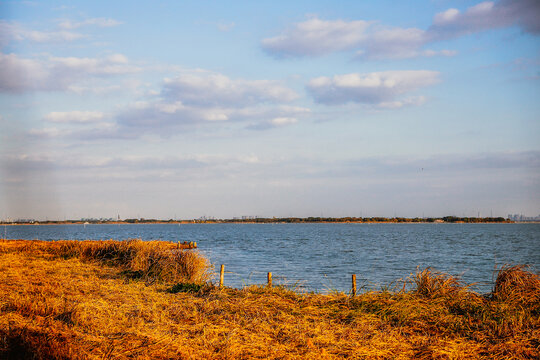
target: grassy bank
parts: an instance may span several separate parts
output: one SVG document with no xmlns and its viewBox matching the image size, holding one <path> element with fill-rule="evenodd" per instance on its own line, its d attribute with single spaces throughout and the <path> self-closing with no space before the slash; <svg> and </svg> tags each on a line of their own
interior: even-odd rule
<svg viewBox="0 0 540 360">
<path fill-rule="evenodd" d="M 345 294 L 300 294 L 281 288 L 250 287 L 243 289 L 218 289 L 208 283 L 211 274 L 208 262 L 193 250 L 176 249 L 174 244 L 163 242 L 80 242 L 0 241 L 0 359 L 177 359 L 323 358 L 384 359 L 479 359 L 534 359 L 540 356 L 540 282 L 539 276 L 520 267 L 507 267 L 500 271 L 493 294 L 482 296 L 470 291 L 455 278 L 427 270 L 412 275 L 413 290 L 389 292 L 367 292 L 353 298 Z"/>
</svg>

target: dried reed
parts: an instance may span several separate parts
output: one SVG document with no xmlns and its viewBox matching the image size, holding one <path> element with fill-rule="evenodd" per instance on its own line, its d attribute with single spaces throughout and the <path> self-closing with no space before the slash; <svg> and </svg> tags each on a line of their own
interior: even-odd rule
<svg viewBox="0 0 540 360">
<path fill-rule="evenodd" d="M 540 311 L 540 277 L 525 266 L 521 265 L 505 265 L 498 271 L 498 275 L 495 284 L 492 297 L 498 301 L 526 306 L 528 307 L 533 306 Z"/>
</svg>

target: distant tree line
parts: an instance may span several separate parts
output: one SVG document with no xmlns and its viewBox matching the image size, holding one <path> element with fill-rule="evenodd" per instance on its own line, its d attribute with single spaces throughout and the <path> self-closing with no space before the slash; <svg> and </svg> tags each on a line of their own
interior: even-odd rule
<svg viewBox="0 0 540 360">
<path fill-rule="evenodd" d="M 466 217 L 446 216 L 439 218 L 421 218 L 417 217 L 413 218 L 397 217 L 390 218 L 384 217 L 342 217 L 338 218 L 332 217 L 284 217 L 237 219 L 208 219 L 186 220 L 175 220 L 171 219 L 165 220 L 137 218 L 132 218 L 121 220 L 90 219 L 72 220 L 65 220 L 61 221 L 57 220 L 40 221 L 23 219 L 24 220 L 5 221 L 0 223 L 6 224 L 81 224 L 85 223 L 96 224 L 119 223 L 135 224 L 142 223 L 241 223 L 438 223 L 442 222 L 447 223 L 512 223 L 512 220 L 501 217 Z"/>
<path fill-rule="evenodd" d="M 413 218 L 397 217 L 392 218 L 382 217 L 342 217 L 338 218 L 330 217 L 307 217 L 303 218 L 297 217 L 273 218 L 236 219 L 222 219 L 200 220 L 196 220 L 196 222 L 207 223 L 347 223 L 351 222 L 358 223 L 432 223 L 440 222 L 455 223 L 498 223 L 513 222 L 502 217 L 464 217 L 447 216 L 440 218 L 421 218 L 417 217 Z"/>
<path fill-rule="evenodd" d="M 441 218 L 414 218 L 396 217 L 392 218 L 382 217 L 343 217 L 339 218 L 329 217 L 311 217 L 301 218 L 297 217 L 275 218 L 238 219 L 214 220 L 206 220 L 205 222 L 249 223 L 346 223 L 350 222 L 363 223 L 420 223 L 424 222 L 433 223 L 437 222 L 460 223 L 483 223 L 487 222 L 492 223 L 496 223 L 513 222 L 502 217 L 486 217 L 482 218 L 476 217 L 464 217 L 446 216 Z"/>
</svg>

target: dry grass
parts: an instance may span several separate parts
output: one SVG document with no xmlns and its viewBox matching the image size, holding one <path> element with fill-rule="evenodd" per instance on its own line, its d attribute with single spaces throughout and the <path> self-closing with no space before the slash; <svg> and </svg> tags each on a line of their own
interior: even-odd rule
<svg viewBox="0 0 540 360">
<path fill-rule="evenodd" d="M 540 278 L 524 266 L 505 266 L 500 269 L 495 283 L 495 287 L 493 293 L 493 297 L 499 301 L 517 305 L 522 305 L 526 307 L 535 307 L 536 312 L 540 312 Z"/>
<path fill-rule="evenodd" d="M 412 291 L 368 292 L 352 298 L 342 293 L 328 295 L 296 293 L 285 289 L 254 286 L 239 290 L 227 288 L 220 290 L 210 285 L 197 288 L 197 292 L 168 292 L 175 281 L 193 270 L 178 270 L 177 277 L 162 276 L 153 282 L 135 280 L 127 271 L 149 271 L 158 260 L 171 265 L 169 257 L 155 254 L 172 250 L 152 243 L 112 244 L 94 248 L 87 244 L 0 241 L 0 359 L 249 359 L 253 358 L 306 359 L 537 359 L 540 355 L 540 324 L 538 275 L 524 269 L 507 267 L 501 270 L 493 294 L 489 297 L 477 295 L 454 278 L 427 269 L 411 277 L 416 286 Z M 193 289 L 189 280 L 183 289 Z"/>
<path fill-rule="evenodd" d="M 430 298 L 441 297 L 459 296 L 467 292 L 467 287 L 464 286 L 458 278 L 444 273 L 434 271 L 430 268 L 427 268 L 421 271 L 418 268 L 416 273 L 411 278 L 415 286 L 415 293 L 421 296 Z"/>
<path fill-rule="evenodd" d="M 176 282 L 204 283 L 211 279 L 211 267 L 207 259 L 192 251 L 184 251 L 190 244 L 180 244 L 163 241 L 143 241 L 138 238 L 126 241 L 116 241 L 112 240 L 100 241 L 57 241 L 49 242 L 36 240 L 32 241 L 9 241 L 4 243 L 1 251 L 15 251 L 32 254 L 47 254 L 54 257 L 60 257 L 64 259 L 77 258 L 86 261 L 97 261 L 110 266 L 118 267 L 124 270 L 124 274 L 136 278 L 141 278 L 147 282 Z"/>
</svg>

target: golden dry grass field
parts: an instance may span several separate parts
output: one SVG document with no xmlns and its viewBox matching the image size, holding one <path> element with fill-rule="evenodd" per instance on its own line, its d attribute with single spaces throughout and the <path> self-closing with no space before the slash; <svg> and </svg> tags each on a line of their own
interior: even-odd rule
<svg viewBox="0 0 540 360">
<path fill-rule="evenodd" d="M 486 297 L 470 291 L 455 278 L 426 269 L 411 276 L 412 290 L 370 291 L 352 297 L 347 294 L 303 294 L 278 287 L 251 286 L 243 289 L 217 288 L 210 283 L 211 269 L 207 261 L 194 250 L 178 250 L 174 244 L 164 242 L 68 241 L 55 242 L 8 240 L 0 242 L 0 359 L 338 359 L 539 359 L 540 353 L 540 280 L 538 275 L 522 267 L 501 268 L 494 291 Z"/>
</svg>

